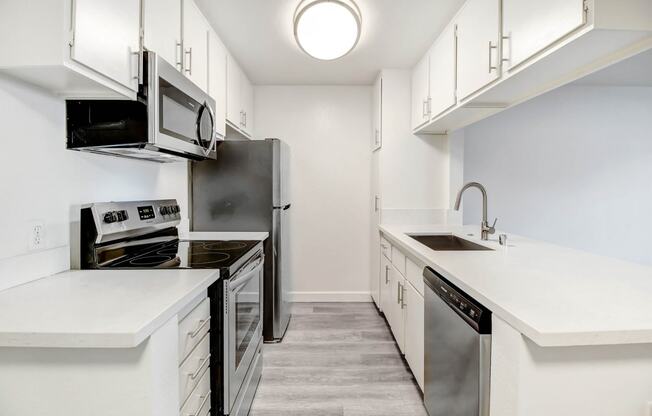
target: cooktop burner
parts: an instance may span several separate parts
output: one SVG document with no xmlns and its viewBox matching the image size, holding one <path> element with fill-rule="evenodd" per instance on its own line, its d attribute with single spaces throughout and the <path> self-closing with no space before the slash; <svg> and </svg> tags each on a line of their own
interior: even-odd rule
<svg viewBox="0 0 652 416">
<path fill-rule="evenodd" d="M 259 243 L 258 241 L 221 241 L 199 240 L 176 240 L 166 243 L 146 244 L 141 249 L 130 255 L 103 266 L 111 268 L 226 268 L 232 265 Z"/>
</svg>

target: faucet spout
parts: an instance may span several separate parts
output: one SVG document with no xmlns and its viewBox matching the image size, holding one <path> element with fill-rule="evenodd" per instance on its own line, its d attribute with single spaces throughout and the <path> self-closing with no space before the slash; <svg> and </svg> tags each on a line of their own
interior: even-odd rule
<svg viewBox="0 0 652 416">
<path fill-rule="evenodd" d="M 477 188 L 482 194 L 482 240 L 488 240 L 488 235 L 495 233 L 495 228 L 496 220 L 492 226 L 489 226 L 488 219 L 488 210 L 487 208 L 488 204 L 488 200 L 487 193 L 485 187 L 481 184 L 477 182 L 469 182 L 462 187 L 462 189 L 458 192 L 454 208 L 457 211 L 459 211 L 461 205 L 462 197 L 465 191 L 471 188 Z"/>
</svg>

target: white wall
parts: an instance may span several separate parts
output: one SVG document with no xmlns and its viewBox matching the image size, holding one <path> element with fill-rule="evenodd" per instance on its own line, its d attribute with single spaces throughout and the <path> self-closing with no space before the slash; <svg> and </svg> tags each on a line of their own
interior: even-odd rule
<svg viewBox="0 0 652 416">
<path fill-rule="evenodd" d="M 286 141 L 291 146 L 291 193 L 292 197 L 291 236 L 291 270 L 293 283 L 294 299 L 300 301 L 369 300 L 369 227 L 370 157 L 369 146 L 371 135 L 371 87 L 308 86 L 262 86 L 255 89 L 256 138 L 276 137 Z"/>
<path fill-rule="evenodd" d="M 70 258 L 70 234 L 71 222 L 78 221 L 79 204 L 107 200 L 126 200 L 163 197 L 178 198 L 183 202 L 187 200 L 186 175 L 186 163 L 167 165 L 73 152 L 65 149 L 65 110 L 63 100 L 48 94 L 37 88 L 0 75 L 0 125 L 2 129 L 2 150 L 0 154 L 0 191 L 2 211 L 0 218 L 0 289 L 33 278 L 52 274 L 68 267 Z M 43 250 L 38 252 L 29 252 L 30 224 L 34 221 L 42 222 L 45 228 Z"/>
<path fill-rule="evenodd" d="M 646 264 L 652 264 L 652 226 L 650 220 L 652 209 L 652 88 L 634 87 L 595 87 L 571 85 L 549 93 L 534 100 L 467 127 L 464 132 L 464 176 L 467 181 L 476 180 L 484 184 L 488 190 L 490 220 L 497 215 L 499 229 L 563 245 Z M 465 198 L 464 223 L 480 223 L 480 196 L 472 190 Z"/>
</svg>

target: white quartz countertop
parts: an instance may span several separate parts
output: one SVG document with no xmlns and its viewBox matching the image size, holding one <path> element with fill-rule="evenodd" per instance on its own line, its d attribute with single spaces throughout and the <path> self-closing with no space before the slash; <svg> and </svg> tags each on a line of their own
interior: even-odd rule
<svg viewBox="0 0 652 416">
<path fill-rule="evenodd" d="M 479 226 L 381 226 L 380 230 L 389 241 L 410 256 L 433 268 L 461 289 L 490 309 L 493 313 L 539 345 L 544 347 L 559 346 L 614 345 L 621 344 L 652 343 L 652 268 L 541 242 L 510 234 L 507 247 L 500 246 L 494 234 L 487 243 L 479 240 Z M 491 248 L 496 251 L 434 251 L 411 238 L 407 234 L 441 234 L 451 233 Z"/>
<path fill-rule="evenodd" d="M 68 271 L 5 290 L 0 292 L 0 347 L 116 348 L 128 348 L 137 346 L 146 339 L 157 329 L 178 313 L 219 278 L 219 269 L 174 269 L 130 270 L 111 270 L 86 270 Z M 182 238 L 209 240 L 265 240 L 269 234 L 265 232 L 255 233 L 190 233 Z"/>
<path fill-rule="evenodd" d="M 136 347 L 219 278 L 219 271 L 211 269 L 177 270 L 90 270 L 68 271 L 19 286 L 0 292 L 0 347 L 122 348 Z"/>
</svg>

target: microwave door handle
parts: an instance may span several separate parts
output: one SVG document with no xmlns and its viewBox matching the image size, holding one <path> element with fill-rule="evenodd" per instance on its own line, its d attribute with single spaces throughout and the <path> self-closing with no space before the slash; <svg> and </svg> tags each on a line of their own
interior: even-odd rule
<svg viewBox="0 0 652 416">
<path fill-rule="evenodd" d="M 216 144 L 215 120 L 215 116 L 214 112 L 209 103 L 206 100 L 203 105 L 209 113 L 211 121 L 211 139 L 208 146 L 203 150 L 206 157 L 210 154 Z M 200 140 L 201 143 L 201 137 Z"/>
</svg>

